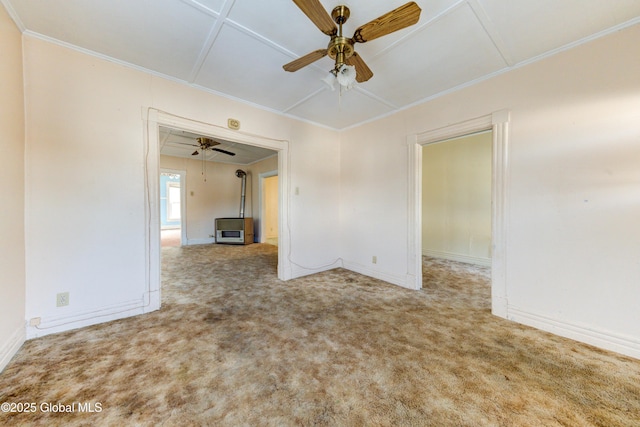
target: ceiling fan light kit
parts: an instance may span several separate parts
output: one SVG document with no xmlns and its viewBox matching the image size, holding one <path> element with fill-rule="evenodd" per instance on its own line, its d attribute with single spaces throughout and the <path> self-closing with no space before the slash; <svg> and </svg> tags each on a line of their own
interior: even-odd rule
<svg viewBox="0 0 640 427">
<path fill-rule="evenodd" d="M 335 74 L 336 79 L 340 85 L 344 87 L 351 88 L 354 83 L 355 83 L 356 79 L 356 73 L 355 66 L 347 65 L 342 63 L 336 71 L 336 76 Z"/>
<path fill-rule="evenodd" d="M 421 11 L 420 7 L 414 2 L 409 2 L 357 28 L 352 38 L 343 37 L 342 26 L 348 19 L 351 13 L 347 6 L 341 5 L 334 8 L 330 16 L 323 7 L 319 0 L 293 0 L 305 15 L 325 34 L 331 37 L 327 49 L 319 49 L 288 63 L 283 66 L 285 71 L 294 72 L 326 56 L 334 60 L 335 65 L 328 76 L 322 79 L 331 89 L 335 90 L 335 81 L 337 81 L 341 88 L 350 89 L 356 82 L 361 83 L 370 79 L 374 75 L 362 58 L 355 52 L 354 43 L 363 43 L 413 25 L 418 22 Z"/>
<path fill-rule="evenodd" d="M 350 65 L 342 64 L 336 69 L 331 70 L 326 77 L 322 79 L 333 92 L 335 89 L 335 82 L 337 81 L 341 88 L 347 89 L 351 89 L 355 84 L 356 80 L 356 72 L 355 67 Z"/>
</svg>

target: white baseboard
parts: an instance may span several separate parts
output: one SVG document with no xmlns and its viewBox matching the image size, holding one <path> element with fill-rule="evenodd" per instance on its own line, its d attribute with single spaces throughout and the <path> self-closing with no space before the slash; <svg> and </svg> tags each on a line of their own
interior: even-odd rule
<svg viewBox="0 0 640 427">
<path fill-rule="evenodd" d="M 216 243 L 215 242 L 215 238 L 200 238 L 196 239 L 188 239 L 186 244 L 189 245 L 208 244 Z"/>
<path fill-rule="evenodd" d="M 342 259 L 339 259 L 334 262 L 322 266 L 316 267 L 306 267 L 298 265 L 294 263 L 290 263 L 291 269 L 291 274 L 290 278 L 294 279 L 297 278 L 330 270 L 343 267 Z"/>
<path fill-rule="evenodd" d="M 507 319 L 564 337 L 639 359 L 640 359 L 640 341 L 632 338 L 586 326 L 578 325 L 567 322 L 554 319 L 511 306 L 508 306 L 507 313 Z"/>
<path fill-rule="evenodd" d="M 42 317 L 38 326 L 27 325 L 26 334 L 26 339 L 31 339 L 65 331 L 107 322 L 123 318 L 135 316 L 153 311 L 159 309 L 159 292 L 153 292 L 145 297 L 146 302 L 141 300 L 136 300 L 99 308 L 95 308 L 88 311 L 72 313 L 67 315 L 59 316 Z"/>
<path fill-rule="evenodd" d="M 423 255 L 438 258 L 451 260 L 465 263 L 483 266 L 491 266 L 491 258 L 477 257 L 454 253 L 441 251 L 425 250 L 423 248 Z"/>
<path fill-rule="evenodd" d="M 414 290 L 416 289 L 415 278 L 409 275 L 399 275 L 391 274 L 375 270 L 359 263 L 347 261 L 343 261 L 344 268 L 358 273 L 396 285 L 406 288 Z"/>
<path fill-rule="evenodd" d="M 18 351 L 24 343 L 26 339 L 26 333 L 24 325 L 20 325 L 11 335 L 6 342 L 1 345 L 0 350 L 0 372 L 2 372 L 7 365 Z"/>
</svg>

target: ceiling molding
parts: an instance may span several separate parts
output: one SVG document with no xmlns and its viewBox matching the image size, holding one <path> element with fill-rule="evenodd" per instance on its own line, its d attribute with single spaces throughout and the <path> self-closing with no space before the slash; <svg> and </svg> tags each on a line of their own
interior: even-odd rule
<svg viewBox="0 0 640 427">
<path fill-rule="evenodd" d="M 188 83 L 194 83 L 196 80 L 210 51 L 216 40 L 235 1 L 236 0 L 229 0 L 224 3 L 223 7 L 214 24 L 210 30 L 206 40 L 190 73 L 188 79 Z M 193 2 L 182 1 L 193 6 Z M 204 8 L 208 11 L 211 9 Z M 199 7 L 198 10 L 203 11 Z"/>
<path fill-rule="evenodd" d="M 211 9 L 199 2 L 195 0 L 180 0 L 184 3 L 200 11 L 213 17 L 218 18 L 221 14 L 222 12 L 219 13 Z M 232 3 L 236 0 L 228 0 Z"/>
<path fill-rule="evenodd" d="M 507 66 L 513 66 L 514 61 L 509 52 L 507 47 L 498 31 L 483 7 L 478 0 L 468 0 L 469 5 L 487 34 L 502 57 Z"/>
<path fill-rule="evenodd" d="M 25 33 L 26 29 L 26 27 L 17 13 L 9 1 L 10 0 L 0 0 L 0 2 L 4 7 L 8 14 L 14 22 L 18 28 L 21 33 Z"/>
<path fill-rule="evenodd" d="M 640 16 L 623 23 L 610 27 L 598 32 L 561 46 L 520 62 L 514 65 L 513 69 L 515 69 L 541 60 L 590 42 L 614 33 L 629 27 L 640 24 Z"/>
</svg>

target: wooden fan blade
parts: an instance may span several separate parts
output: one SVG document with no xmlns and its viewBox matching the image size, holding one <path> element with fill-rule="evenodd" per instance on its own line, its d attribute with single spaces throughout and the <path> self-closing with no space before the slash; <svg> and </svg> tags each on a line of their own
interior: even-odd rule
<svg viewBox="0 0 640 427">
<path fill-rule="evenodd" d="M 317 27 L 325 34 L 331 36 L 337 34 L 337 28 L 331 17 L 323 7 L 319 0 L 293 0 L 294 2 Z"/>
<path fill-rule="evenodd" d="M 284 65 L 283 68 L 285 71 L 294 72 L 318 60 L 327 55 L 327 49 L 320 49 L 299 58 L 289 63 Z"/>
<path fill-rule="evenodd" d="M 226 154 L 230 156 L 235 156 L 236 154 L 232 152 L 222 149 L 217 148 L 213 148 L 210 150 L 220 152 Z"/>
<path fill-rule="evenodd" d="M 352 39 L 355 42 L 363 43 L 391 33 L 417 23 L 420 17 L 421 9 L 415 2 L 409 2 L 361 26 L 356 30 Z"/>
<path fill-rule="evenodd" d="M 351 57 L 347 58 L 345 62 L 349 65 L 355 66 L 356 74 L 356 81 L 360 83 L 364 82 L 368 80 L 373 77 L 373 73 L 361 57 L 355 51 Z"/>
</svg>

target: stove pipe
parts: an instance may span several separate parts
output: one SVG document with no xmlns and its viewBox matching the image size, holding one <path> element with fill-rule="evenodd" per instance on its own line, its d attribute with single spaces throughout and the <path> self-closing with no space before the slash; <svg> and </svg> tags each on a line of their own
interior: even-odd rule
<svg viewBox="0 0 640 427">
<path fill-rule="evenodd" d="M 244 218 L 245 217 L 244 212 L 245 207 L 246 187 L 246 174 L 243 170 L 239 169 L 235 171 L 235 173 L 237 177 L 242 179 L 241 190 L 241 195 L 240 212 L 239 216 L 240 218 Z"/>
</svg>

